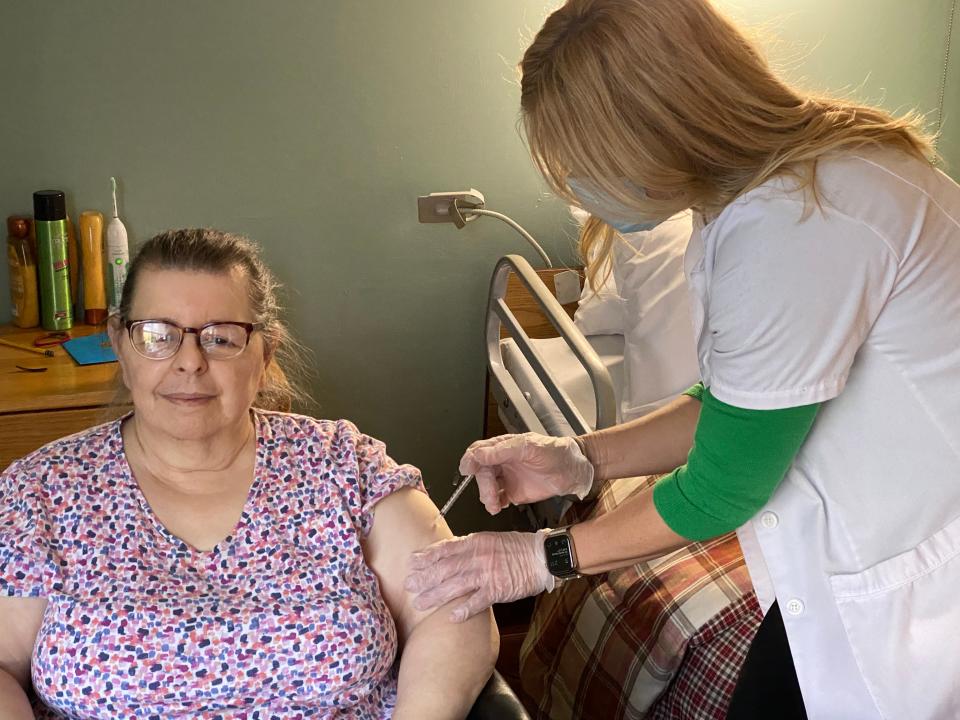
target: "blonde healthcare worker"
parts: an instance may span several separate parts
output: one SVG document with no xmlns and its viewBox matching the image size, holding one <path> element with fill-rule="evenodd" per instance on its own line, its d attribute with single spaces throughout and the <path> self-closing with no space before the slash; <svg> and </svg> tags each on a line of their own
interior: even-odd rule
<svg viewBox="0 0 960 720">
<path fill-rule="evenodd" d="M 729 717 L 873 719 L 960 718 L 960 427 L 960 188 L 932 165 L 932 148 L 913 118 L 896 118 L 878 109 L 802 94 L 776 77 L 754 47 L 705 0 L 570 0 L 549 17 L 522 60 L 522 118 L 535 161 L 556 193 L 606 221 L 587 229 L 588 239 L 609 251 L 614 229 L 635 230 L 692 206 L 697 219 L 685 258 L 702 382 L 667 407 L 628 424 L 573 439 L 524 434 L 481 441 L 467 449 L 460 471 L 477 474 L 481 498 L 489 511 L 554 495 L 583 493 L 608 478 L 669 472 L 658 485 L 596 521 L 539 533 L 480 533 L 435 545 L 413 558 L 407 584 L 423 607 L 462 597 L 451 619 L 459 621 L 487 606 L 552 589 L 557 577 L 602 572 L 737 529 L 765 616 L 733 697 Z"/>
</svg>

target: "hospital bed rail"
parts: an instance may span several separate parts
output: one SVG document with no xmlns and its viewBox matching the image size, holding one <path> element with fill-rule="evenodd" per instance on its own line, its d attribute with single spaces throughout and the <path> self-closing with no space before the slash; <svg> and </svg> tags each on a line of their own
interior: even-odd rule
<svg viewBox="0 0 960 720">
<path fill-rule="evenodd" d="M 617 415 L 613 383 L 608 371 L 593 348 L 531 266 L 522 256 L 510 254 L 502 257 L 497 263 L 491 278 L 486 321 L 486 341 L 489 371 L 493 380 L 491 390 L 498 403 L 513 411 L 527 430 L 549 435 L 532 406 L 506 367 L 502 356 L 501 331 L 504 326 L 576 435 L 615 425 Z M 543 360 L 513 312 L 506 303 L 507 280 L 512 270 L 538 304 L 544 315 L 586 371 L 593 388 L 596 407 L 596 428 L 591 428 L 569 397 L 550 375 Z"/>
</svg>

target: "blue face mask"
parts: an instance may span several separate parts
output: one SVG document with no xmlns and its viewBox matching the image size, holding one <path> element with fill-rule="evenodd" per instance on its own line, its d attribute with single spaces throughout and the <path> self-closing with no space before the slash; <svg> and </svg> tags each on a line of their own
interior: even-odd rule
<svg viewBox="0 0 960 720">
<path fill-rule="evenodd" d="M 638 221 L 635 217 L 635 211 L 625 207 L 618 201 L 608 196 L 589 181 L 567 178 L 567 184 L 585 210 L 602 220 L 622 234 L 627 234 L 652 230 L 664 221 L 661 220 Z M 625 181 L 630 186 L 631 190 L 646 196 L 645 191 Z"/>
</svg>

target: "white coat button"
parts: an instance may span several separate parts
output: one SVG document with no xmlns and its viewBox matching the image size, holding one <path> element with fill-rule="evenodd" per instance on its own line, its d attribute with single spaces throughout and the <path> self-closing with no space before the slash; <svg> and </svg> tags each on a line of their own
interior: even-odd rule
<svg viewBox="0 0 960 720">
<path fill-rule="evenodd" d="M 761 514 L 760 518 L 760 522 L 763 527 L 767 529 L 772 529 L 777 527 L 779 523 L 779 518 L 774 512 L 766 511 Z"/>
<path fill-rule="evenodd" d="M 786 605 L 786 609 L 789 614 L 796 616 L 802 614 L 804 610 L 804 603 L 800 600 L 795 598 L 788 601 Z"/>
</svg>

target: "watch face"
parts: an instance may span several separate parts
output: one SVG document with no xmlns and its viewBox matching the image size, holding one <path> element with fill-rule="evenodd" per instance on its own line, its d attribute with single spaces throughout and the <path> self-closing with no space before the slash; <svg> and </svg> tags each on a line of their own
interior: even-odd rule
<svg viewBox="0 0 960 720">
<path fill-rule="evenodd" d="M 569 537 L 565 533 L 546 537 L 544 545 L 547 567 L 551 574 L 562 577 L 568 575 L 575 574 L 576 570 L 574 566 Z"/>
</svg>

